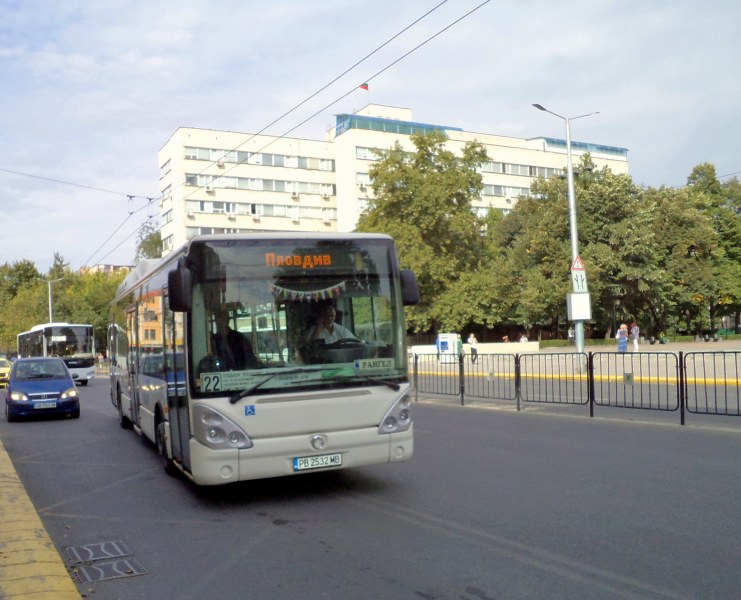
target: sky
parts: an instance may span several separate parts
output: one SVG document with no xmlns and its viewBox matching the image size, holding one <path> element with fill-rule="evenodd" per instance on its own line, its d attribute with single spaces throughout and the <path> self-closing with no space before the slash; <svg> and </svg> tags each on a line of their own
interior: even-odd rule
<svg viewBox="0 0 741 600">
<path fill-rule="evenodd" d="M 46 274 L 58 253 L 73 269 L 96 264 L 132 264 L 139 226 L 157 220 L 159 190 L 158 152 L 179 126 L 322 139 L 337 113 L 353 112 L 370 103 L 409 108 L 415 121 L 459 127 L 468 131 L 519 137 L 565 137 L 565 121 L 531 107 L 535 102 L 564 117 L 600 113 L 570 122 L 572 140 L 627 148 L 632 179 L 641 186 L 682 186 L 696 164 L 712 163 L 720 177 L 741 176 L 741 3 L 735 0 L 431 0 L 79 0 L 0 0 L 0 221 L 2 228 L 0 264 L 29 260 Z M 367 93 L 358 87 L 368 81 Z"/>
</svg>

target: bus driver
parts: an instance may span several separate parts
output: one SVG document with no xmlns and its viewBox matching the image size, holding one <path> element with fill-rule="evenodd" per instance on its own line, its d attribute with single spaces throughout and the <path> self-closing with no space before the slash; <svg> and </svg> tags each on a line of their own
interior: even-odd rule
<svg viewBox="0 0 741 600">
<path fill-rule="evenodd" d="M 308 337 L 309 341 L 322 340 L 327 344 L 333 343 L 343 339 L 350 339 L 360 341 L 350 330 L 340 324 L 335 322 L 336 316 L 336 311 L 333 305 L 326 304 L 321 307 L 317 322 L 310 330 Z"/>
</svg>

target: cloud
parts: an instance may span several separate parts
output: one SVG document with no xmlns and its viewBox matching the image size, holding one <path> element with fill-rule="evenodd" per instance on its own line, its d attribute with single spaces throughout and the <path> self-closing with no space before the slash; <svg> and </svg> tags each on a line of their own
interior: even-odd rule
<svg viewBox="0 0 741 600">
<path fill-rule="evenodd" d="M 153 0 L 149 2 L 68 0 L 27 0 L 7 5 L 0 30 L 0 167 L 118 192 L 111 194 L 0 173 L 0 193 L 10 207 L 3 216 L 15 225 L 6 229 L 4 260 L 28 258 L 47 269 L 57 251 L 78 268 L 124 221 L 126 227 L 93 259 L 124 263 L 132 261 L 135 237 L 112 250 L 129 231 L 147 218 L 146 198 L 159 195 L 158 150 L 180 125 L 250 132 L 259 131 L 438 4 L 427 0 L 348 0 L 248 2 L 241 0 Z M 366 101 L 411 108 L 416 120 L 517 137 L 563 136 L 563 123 L 530 107 L 534 101 L 567 116 L 600 110 L 599 115 L 574 122 L 574 139 L 628 147 L 632 174 L 638 183 L 680 185 L 698 162 L 714 162 L 719 174 L 740 171 L 741 144 L 733 126 L 741 120 L 741 83 L 735 75 L 741 46 L 735 27 L 741 20 L 741 5 L 730 0 L 709 0 L 700 9 L 690 0 L 623 1 L 581 0 L 565 3 L 537 0 L 491 2 L 428 42 L 423 42 L 481 3 L 477 0 L 461 0 L 444 4 L 318 96 L 274 126 L 268 132 L 321 139 L 334 113 L 353 111 Z M 366 97 L 353 92 L 359 84 L 375 75 Z M 390 64 L 422 43 L 420 48 L 389 68 Z M 304 125 L 297 125 L 317 111 L 321 113 Z M 348 91 L 353 93 L 324 110 Z M 132 206 L 126 194 L 137 196 Z"/>
</svg>

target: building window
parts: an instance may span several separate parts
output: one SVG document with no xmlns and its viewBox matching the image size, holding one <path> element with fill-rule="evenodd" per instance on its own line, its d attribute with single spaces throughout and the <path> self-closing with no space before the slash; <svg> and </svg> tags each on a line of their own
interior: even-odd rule
<svg viewBox="0 0 741 600">
<path fill-rule="evenodd" d="M 171 170 L 171 160 L 168 159 L 161 167 L 160 170 L 160 178 L 164 178 Z"/>
<path fill-rule="evenodd" d="M 376 149 L 365 147 L 356 147 L 356 159 L 363 160 L 369 160 L 376 161 L 380 160 Z"/>
</svg>

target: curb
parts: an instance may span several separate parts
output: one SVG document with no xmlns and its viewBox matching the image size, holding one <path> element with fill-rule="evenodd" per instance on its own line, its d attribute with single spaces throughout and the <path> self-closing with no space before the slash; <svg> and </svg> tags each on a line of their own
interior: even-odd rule
<svg viewBox="0 0 741 600">
<path fill-rule="evenodd" d="M 81 596 L 24 488 L 1 441 L 0 442 L 0 546 L 0 600 L 28 599 L 43 600 L 80 600 Z"/>
</svg>

